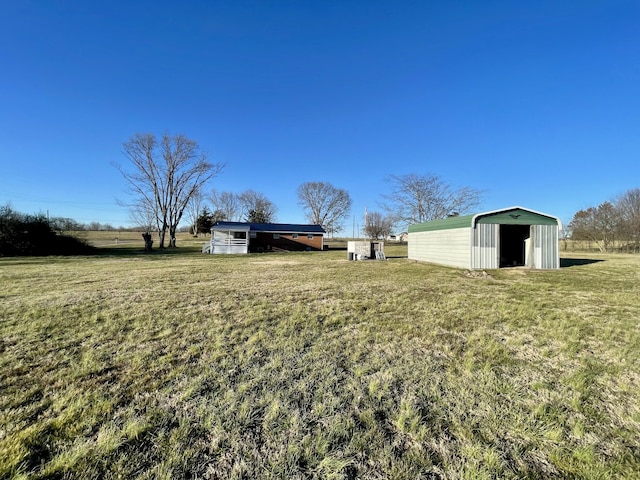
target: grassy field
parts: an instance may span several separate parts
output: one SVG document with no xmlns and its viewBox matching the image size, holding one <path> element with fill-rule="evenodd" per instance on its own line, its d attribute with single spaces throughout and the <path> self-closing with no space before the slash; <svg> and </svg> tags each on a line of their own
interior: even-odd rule
<svg viewBox="0 0 640 480">
<path fill-rule="evenodd" d="M 215 256 L 198 254 L 201 239 L 170 254 L 143 254 L 125 243 L 91 258 L 0 258 L 0 478 L 136 478 L 285 479 L 640 478 L 640 256 L 589 254 L 588 259 L 571 254 L 558 272 L 509 269 L 491 272 L 492 278 L 473 278 L 460 270 L 408 261 L 405 247 L 386 246 L 387 262 L 348 262 L 344 251 Z"/>
</svg>

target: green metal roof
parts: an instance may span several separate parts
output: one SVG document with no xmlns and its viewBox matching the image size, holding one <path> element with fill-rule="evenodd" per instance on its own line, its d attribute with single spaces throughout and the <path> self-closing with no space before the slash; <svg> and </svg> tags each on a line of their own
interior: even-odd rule
<svg viewBox="0 0 640 480">
<path fill-rule="evenodd" d="M 518 207 L 497 212 L 490 212 L 487 214 L 480 214 L 476 215 L 477 219 L 475 223 L 486 224 L 528 225 L 559 225 L 558 219 L 551 216 Z"/>
<path fill-rule="evenodd" d="M 504 209 L 469 215 L 445 218 L 419 224 L 409 225 L 408 233 L 463 228 L 469 228 L 478 224 L 527 225 L 556 225 L 561 226 L 559 219 L 553 216 L 531 210 L 521 207 L 512 207 Z"/>
<path fill-rule="evenodd" d="M 408 229 L 409 233 L 417 232 L 464 228 L 470 228 L 474 215 L 466 215 L 462 216 L 451 217 L 444 219 L 440 219 L 422 223 L 410 225 Z"/>
</svg>

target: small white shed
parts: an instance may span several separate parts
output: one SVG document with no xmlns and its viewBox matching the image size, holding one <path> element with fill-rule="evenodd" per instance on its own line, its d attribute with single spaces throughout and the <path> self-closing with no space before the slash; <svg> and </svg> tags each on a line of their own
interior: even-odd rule
<svg viewBox="0 0 640 480">
<path fill-rule="evenodd" d="M 347 256 L 348 260 L 368 260 L 370 259 L 385 260 L 384 251 L 384 242 L 378 241 L 347 241 Z"/>
<path fill-rule="evenodd" d="M 555 269 L 560 267 L 558 238 L 561 222 L 557 217 L 521 207 L 517 206 L 503 209 L 470 215 L 454 217 L 411 225 L 408 234 L 408 255 L 410 259 L 469 269 L 492 269 L 505 267 L 524 266 L 540 269 Z"/>
</svg>

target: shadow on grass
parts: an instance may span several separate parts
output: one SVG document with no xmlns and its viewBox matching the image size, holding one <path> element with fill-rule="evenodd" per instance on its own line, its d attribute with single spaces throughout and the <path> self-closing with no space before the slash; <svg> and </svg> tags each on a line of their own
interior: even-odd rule
<svg viewBox="0 0 640 480">
<path fill-rule="evenodd" d="M 560 258 L 560 264 L 561 268 L 565 268 L 569 267 L 587 265 L 604 261 L 605 260 L 599 259 L 575 258 Z"/>
</svg>

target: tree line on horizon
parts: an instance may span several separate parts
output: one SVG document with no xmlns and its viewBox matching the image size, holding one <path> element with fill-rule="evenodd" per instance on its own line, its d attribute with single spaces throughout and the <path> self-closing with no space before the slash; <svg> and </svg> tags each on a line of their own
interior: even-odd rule
<svg viewBox="0 0 640 480">
<path fill-rule="evenodd" d="M 159 235 L 159 248 L 176 247 L 176 233 L 183 218 L 188 218 L 191 233 L 208 232 L 215 221 L 239 221 L 255 223 L 275 223 L 277 206 L 262 193 L 250 189 L 238 193 L 213 189 L 205 193 L 208 182 L 222 173 L 226 165 L 210 162 L 196 141 L 181 135 L 164 134 L 159 138 L 152 134 L 136 134 L 123 144 L 127 165 L 114 164 L 127 183 L 131 201 L 120 205 L 128 207 L 135 227 L 130 230 L 143 230 L 147 239 L 154 230 Z M 364 236 L 374 239 L 385 238 L 399 227 L 469 213 L 480 204 L 482 192 L 471 187 L 453 188 L 436 175 L 409 174 L 387 175 L 390 193 L 382 195 L 381 211 L 367 212 L 362 229 Z M 578 211 L 564 229 L 562 238 L 594 242 L 601 251 L 608 251 L 614 244 L 622 242 L 640 251 L 640 189 L 636 188 L 610 201 Z M 320 224 L 330 236 L 342 230 L 351 210 L 352 200 L 348 191 L 323 181 L 303 182 L 296 190 L 298 202 L 310 224 Z M 36 251 L 27 240 L 19 240 L 20 232 L 10 230 L 20 223 L 15 220 L 46 226 L 54 235 L 83 230 L 116 230 L 111 225 L 94 222 L 84 225 L 67 218 L 47 218 L 40 214 L 31 216 L 17 213 L 7 206 L 0 210 L 0 240 L 4 242 L 0 255 L 13 251 L 8 245 L 12 241 L 26 246 L 24 251 Z M 23 228 L 23 234 L 43 230 Z"/>
<path fill-rule="evenodd" d="M 262 193 L 251 190 L 246 190 L 240 193 L 225 191 L 220 192 L 214 189 L 207 198 L 209 203 L 201 207 L 202 197 L 197 194 L 194 198 L 190 209 L 191 231 L 196 235 L 200 232 L 208 232 L 212 225 L 219 221 L 232 221 L 254 223 L 276 223 L 277 206 Z M 322 225 L 326 232 L 332 235 L 343 228 L 345 219 L 350 213 L 352 200 L 348 192 L 329 183 L 316 181 L 302 183 L 297 190 L 298 202 L 305 212 L 306 219 L 312 224 Z"/>
<path fill-rule="evenodd" d="M 257 223 L 274 223 L 277 206 L 262 193 L 248 190 L 239 193 L 212 190 L 208 198 L 211 208 L 204 204 L 204 185 L 223 171 L 225 164 L 209 162 L 197 143 L 182 135 L 171 136 L 165 132 L 159 140 L 152 134 L 137 134 L 124 143 L 124 152 L 134 169 L 130 171 L 116 165 L 127 181 L 134 196 L 133 215 L 139 220 L 138 224 L 150 230 L 155 227 L 160 238 L 160 248 L 164 247 L 165 232 L 169 233 L 169 246 L 175 246 L 175 233 L 185 212 L 189 212 L 192 232 L 207 231 L 215 221 L 243 221 Z M 480 204 L 482 192 L 472 187 L 453 188 L 436 175 L 409 174 L 389 175 L 386 179 L 390 186 L 390 193 L 382 196 L 381 211 L 371 211 L 366 216 L 362 231 L 368 238 L 380 238 L 389 235 L 396 227 L 469 213 Z M 594 241 L 603 252 L 620 239 L 640 247 L 640 188 L 629 191 L 614 200 L 578 211 L 563 233 L 575 240 Z M 347 191 L 324 181 L 310 181 L 297 186 L 298 202 L 310 223 L 320 225 L 331 235 L 343 229 L 344 223 L 350 214 L 352 199 Z"/>
<path fill-rule="evenodd" d="M 564 233 L 564 238 L 580 241 L 593 242 L 600 251 L 607 252 L 616 246 L 635 252 L 640 251 L 640 188 L 633 188 L 613 199 L 604 202 L 597 206 L 591 206 L 576 212 Z"/>
<path fill-rule="evenodd" d="M 391 186 L 392 194 L 383 195 L 382 211 L 365 212 L 362 230 L 366 237 L 376 239 L 388 237 L 398 227 L 467 212 L 479 203 L 480 192 L 469 187 L 454 190 L 437 176 L 428 175 L 406 174 L 408 175 L 391 175 L 386 179 Z M 195 195 L 191 213 L 191 233 L 207 232 L 216 221 L 234 221 L 256 223 L 274 223 L 277 208 L 264 195 L 250 190 L 238 194 L 213 190 L 208 199 L 209 203 L 202 207 L 203 196 Z M 337 188 L 328 182 L 303 182 L 297 189 L 298 204 L 304 209 L 307 220 L 311 223 L 321 225 L 330 236 L 344 229 L 344 223 L 350 214 L 351 198 L 346 190 Z"/>
<path fill-rule="evenodd" d="M 181 134 L 173 136 L 165 133 L 159 138 L 149 133 L 137 133 L 123 144 L 127 167 L 114 164 L 127 182 L 132 201 L 128 203 L 134 222 L 147 232 L 157 231 L 160 241 L 159 247 L 164 248 L 168 236 L 168 247 L 175 247 L 178 227 L 186 213 L 194 234 L 208 230 L 214 221 L 242 221 L 256 223 L 274 223 L 277 206 L 261 192 L 246 190 L 240 193 L 212 190 L 207 199 L 211 207 L 205 204 L 205 185 L 224 171 L 225 164 L 212 163 L 196 142 Z M 454 189 L 437 176 L 412 174 L 390 175 L 387 179 L 391 187 L 391 195 L 383 195 L 382 212 L 372 211 L 366 217 L 362 233 L 371 238 L 379 238 L 390 234 L 393 228 L 401 224 L 417 223 L 466 212 L 479 204 L 481 192 L 470 187 Z M 346 190 L 323 181 L 311 181 L 300 184 L 296 191 L 298 202 L 310 224 L 320 224 L 330 236 L 343 229 L 352 207 L 352 198 Z"/>
</svg>

